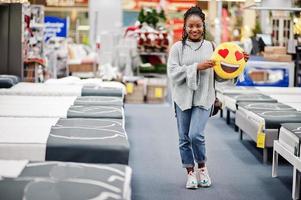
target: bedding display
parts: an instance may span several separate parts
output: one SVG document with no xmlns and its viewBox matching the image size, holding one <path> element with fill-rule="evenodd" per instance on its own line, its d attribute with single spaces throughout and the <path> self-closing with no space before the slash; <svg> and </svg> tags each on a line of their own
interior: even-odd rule
<svg viewBox="0 0 301 200">
<path fill-rule="evenodd" d="M 82 97 L 77 97 L 74 102 L 74 105 L 93 105 L 98 106 L 96 105 L 107 106 L 123 106 L 123 100 L 121 97 L 105 96 L 86 96 Z"/>
<path fill-rule="evenodd" d="M 0 89 L 0 95 L 7 95 L 42 96 L 116 96 L 123 97 L 125 93 L 125 89 L 118 86 L 114 87 L 114 84 L 111 88 L 109 84 L 102 84 L 105 86 L 93 85 L 81 85 L 65 84 L 59 85 L 55 84 L 33 83 L 21 82 L 8 89 Z"/>
<path fill-rule="evenodd" d="M 265 111 L 272 110 L 276 111 L 281 110 L 279 111 L 286 110 L 296 110 L 296 109 L 288 105 L 282 103 L 274 102 L 271 103 L 267 102 L 239 102 L 238 104 L 237 102 L 238 109 L 245 109 L 250 111 L 257 110 Z"/>
<path fill-rule="evenodd" d="M 283 123 L 281 127 L 279 133 L 279 143 L 283 145 L 289 152 L 295 156 L 300 158 L 301 154 L 300 156 L 301 135 L 301 123 Z"/>
<path fill-rule="evenodd" d="M 83 86 L 82 89 L 81 96 L 109 96 L 124 97 L 124 94 L 122 89 L 120 88 L 105 87 L 101 86 Z"/>
<path fill-rule="evenodd" d="M 224 96 L 225 103 L 225 107 L 229 109 L 234 112 L 236 111 L 237 107 L 237 103 L 242 102 L 276 102 L 278 101 L 274 99 L 269 96 L 262 94 L 228 94 Z"/>
<path fill-rule="evenodd" d="M 124 130 L 124 120 L 120 119 L 104 119 L 106 118 L 100 119 L 96 119 L 78 118 L 73 118 L 65 119 L 61 118 L 57 121 L 56 125 L 57 127 L 61 126 L 68 127 L 88 127 L 109 129 L 112 128 L 115 130 L 121 131 Z"/>
<path fill-rule="evenodd" d="M 286 102 L 285 104 L 290 106 L 294 108 L 299 111 L 301 111 L 301 103 L 295 102 L 290 103 L 292 102 Z"/>
<path fill-rule="evenodd" d="M 131 180 L 132 172 L 131 168 L 125 165 L 115 164 L 106 165 L 63 162 L 38 162 L 36 163 L 28 163 L 20 175 L 16 178 L 3 178 L 0 182 L 0 199 L 22 199 L 41 200 L 68 199 L 72 200 L 91 199 L 114 199 L 131 200 Z"/>
<path fill-rule="evenodd" d="M 9 79 L 11 78 L 4 77 L 0 77 L 0 88 L 11 88 L 14 84 L 13 80 Z"/>
<path fill-rule="evenodd" d="M 10 88 L 19 82 L 19 78 L 17 76 L 11 75 L 0 75 L 0 88 Z"/>
<path fill-rule="evenodd" d="M 104 129 L 106 128 L 87 127 L 55 126 L 51 128 L 49 138 L 48 136 L 46 155 L 46 160 L 70 161 L 75 162 L 100 163 L 115 163 L 128 164 L 129 152 L 129 145 L 126 134 L 124 130 L 114 130 L 114 128 Z"/>
<path fill-rule="evenodd" d="M 299 87 L 254 87 L 262 93 L 267 95 L 272 94 L 278 95 L 282 94 L 286 94 L 290 95 L 297 94 L 301 95 L 301 88 Z"/>
<path fill-rule="evenodd" d="M 261 131 L 265 134 L 264 149 L 264 155 L 263 159 L 265 163 L 267 160 L 267 148 L 272 147 L 274 140 L 278 139 L 278 130 L 283 123 L 297 123 L 301 122 L 301 112 L 294 110 L 253 110 L 249 109 L 247 110 L 241 107 L 239 107 L 236 113 L 235 123 L 239 128 L 241 130 L 241 134 L 245 133 L 250 136 L 252 140 L 257 141 L 258 132 Z M 242 134 L 241 137 L 242 139 Z"/>
<path fill-rule="evenodd" d="M 123 100 L 121 97 L 99 96 L 86 96 L 82 97 L 68 96 L 29 96 L 7 95 L 0 95 L 0 103 L 1 105 L 12 104 L 17 106 L 19 105 L 30 106 L 40 104 L 40 105 L 55 106 L 59 106 L 64 105 L 68 106 L 75 105 L 107 106 L 123 106 Z"/>
<path fill-rule="evenodd" d="M 46 153 L 46 143 L 52 126 L 54 126 L 58 120 L 58 118 L 28 118 L 0 117 L 0 159 L 30 160 L 35 161 L 44 161 Z"/>
<path fill-rule="evenodd" d="M 39 103 L 35 104 L 21 104 L 12 102 L 8 103 L 0 104 L 0 117 L 46 117 L 55 118 L 53 117 L 60 118 L 110 118 L 123 119 L 124 113 L 123 107 L 119 106 L 88 106 L 78 105 L 60 104 L 51 104 L 47 105 L 46 103 L 42 104 Z"/>
<path fill-rule="evenodd" d="M 226 85 L 216 84 L 216 95 L 223 104 L 224 102 L 224 96 L 228 94 L 259 94 L 260 92 L 260 91 L 253 87 L 236 86 L 232 85 Z"/>
<path fill-rule="evenodd" d="M 127 164 L 129 156 L 129 144 L 126 132 L 125 132 L 122 120 L 98 119 L 69 119 L 47 118 L 0 118 L 0 159 L 14 159 L 38 161 L 52 160 L 93 163 L 116 163 Z"/>
<path fill-rule="evenodd" d="M 277 100 L 278 102 L 287 103 L 291 102 L 294 103 L 294 102 L 297 103 L 299 102 L 301 105 L 301 94 L 297 95 L 298 94 L 288 95 L 287 94 L 283 95 L 282 94 L 280 95 L 276 94 L 278 95 L 268 95 L 271 97 Z"/>
<path fill-rule="evenodd" d="M 67 118 L 106 118 L 119 119 L 123 119 L 124 117 L 124 111 L 122 107 L 120 106 L 88 106 L 74 105 L 69 108 L 67 112 Z"/>
<path fill-rule="evenodd" d="M 272 177 L 277 177 L 278 175 L 278 159 L 279 155 L 287 161 L 292 165 L 293 165 L 293 175 L 292 180 L 293 178 L 292 189 L 292 199 L 299 199 L 300 189 L 300 176 L 301 166 L 300 151 L 301 127 L 301 123 L 284 123 L 280 129 L 279 134 L 279 140 L 274 140 L 273 154 L 272 173 Z"/>
</svg>

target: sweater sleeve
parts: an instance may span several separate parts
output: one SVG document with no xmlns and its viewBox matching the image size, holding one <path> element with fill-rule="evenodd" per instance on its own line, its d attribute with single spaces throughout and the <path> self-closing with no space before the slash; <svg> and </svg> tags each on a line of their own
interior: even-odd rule
<svg viewBox="0 0 301 200">
<path fill-rule="evenodd" d="M 168 70 L 168 75 L 171 80 L 173 84 L 177 84 L 180 85 L 186 83 L 189 88 L 193 90 L 196 90 L 198 86 L 197 81 L 197 63 L 195 63 L 191 65 L 180 65 L 180 60 L 182 55 L 180 54 L 179 45 L 173 45 L 171 49 L 169 54 L 167 66 Z"/>
</svg>

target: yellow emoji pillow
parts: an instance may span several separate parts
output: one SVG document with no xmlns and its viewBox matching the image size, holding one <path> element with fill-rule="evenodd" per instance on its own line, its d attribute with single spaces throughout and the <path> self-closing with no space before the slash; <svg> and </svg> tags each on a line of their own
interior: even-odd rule
<svg viewBox="0 0 301 200">
<path fill-rule="evenodd" d="M 244 59 L 243 49 L 234 43 L 229 42 L 225 42 L 217 46 L 211 57 L 211 59 L 215 61 L 215 63 L 214 70 L 218 77 L 218 78 L 225 79 L 233 79 L 239 76 L 243 71 L 246 64 L 245 60 Z"/>
</svg>

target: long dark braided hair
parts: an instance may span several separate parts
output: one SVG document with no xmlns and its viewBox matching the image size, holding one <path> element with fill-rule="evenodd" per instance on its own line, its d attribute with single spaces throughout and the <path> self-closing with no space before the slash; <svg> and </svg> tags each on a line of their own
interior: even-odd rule
<svg viewBox="0 0 301 200">
<path fill-rule="evenodd" d="M 205 15 L 201 9 L 197 6 L 193 6 L 185 12 L 184 17 L 184 21 L 182 37 L 182 43 L 183 49 L 187 41 L 188 35 L 186 31 L 186 22 L 189 17 L 193 15 L 199 16 L 201 19 L 203 23 L 203 31 L 202 35 L 204 40 L 205 38 L 206 33 L 205 20 Z"/>
</svg>

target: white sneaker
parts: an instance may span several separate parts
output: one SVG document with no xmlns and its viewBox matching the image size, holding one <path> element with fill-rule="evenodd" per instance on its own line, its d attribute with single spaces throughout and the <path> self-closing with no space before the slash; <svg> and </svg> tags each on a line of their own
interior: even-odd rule
<svg viewBox="0 0 301 200">
<path fill-rule="evenodd" d="M 198 169 L 197 170 L 197 174 L 198 186 L 201 187 L 207 187 L 211 186 L 211 181 L 208 171 L 206 167 Z"/>
<path fill-rule="evenodd" d="M 187 176 L 187 180 L 186 187 L 188 189 L 194 189 L 198 188 L 198 183 L 197 179 L 196 172 L 193 172 L 191 170 Z"/>
</svg>

